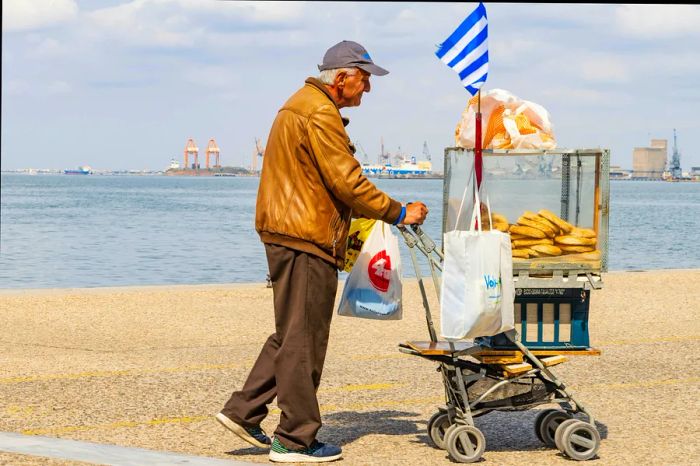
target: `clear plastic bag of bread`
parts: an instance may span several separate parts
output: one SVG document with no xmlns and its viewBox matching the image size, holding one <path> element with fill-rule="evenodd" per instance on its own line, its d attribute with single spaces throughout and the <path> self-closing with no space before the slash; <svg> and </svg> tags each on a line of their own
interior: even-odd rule
<svg viewBox="0 0 700 466">
<path fill-rule="evenodd" d="M 533 102 L 522 100 L 506 90 L 498 89 L 493 89 L 481 93 L 482 134 L 482 149 L 537 149 L 550 150 L 556 148 L 556 143 L 549 114 L 545 108 Z M 456 146 L 464 148 L 475 148 L 475 130 L 478 95 L 474 95 L 470 100 L 456 128 L 455 134 Z"/>
</svg>

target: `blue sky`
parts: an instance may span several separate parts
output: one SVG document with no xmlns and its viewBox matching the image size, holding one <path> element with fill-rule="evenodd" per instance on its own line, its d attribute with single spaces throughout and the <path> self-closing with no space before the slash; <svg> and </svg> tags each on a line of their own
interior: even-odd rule
<svg viewBox="0 0 700 466">
<path fill-rule="evenodd" d="M 421 157 L 425 140 L 435 162 L 446 147 L 454 145 L 454 131 L 469 98 L 455 74 L 434 56 L 435 46 L 447 37 L 473 7 L 474 3 L 224 2 L 201 0 L 52 0 L 7 0 L 3 2 L 2 50 L 2 168 L 69 168 L 85 164 L 97 169 L 164 169 L 173 157 L 180 161 L 187 138 L 194 137 L 202 154 L 209 138 L 214 137 L 220 146 L 222 165 L 249 166 L 256 136 L 265 139 L 277 110 L 308 76 L 317 75 L 317 65 L 328 47 L 345 38 L 363 43 L 378 64 L 392 71 L 388 76 L 372 78 L 372 92 L 364 97 L 362 107 L 342 110 L 352 120 L 347 132 L 375 160 L 382 136 L 388 151 L 401 150 Z M 683 169 L 700 165 L 700 144 L 694 139 L 700 132 L 700 7 L 692 5 L 488 4 L 490 73 L 484 89 L 502 88 L 549 110 L 559 148 L 610 148 L 613 164 L 630 167 L 633 147 L 647 146 L 652 138 L 667 138 L 672 148 L 673 128 L 677 129 Z"/>
</svg>

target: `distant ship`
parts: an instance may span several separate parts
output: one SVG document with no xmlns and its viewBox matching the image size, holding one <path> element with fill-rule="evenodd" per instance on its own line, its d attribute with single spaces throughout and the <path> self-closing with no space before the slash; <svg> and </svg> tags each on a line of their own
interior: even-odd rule
<svg viewBox="0 0 700 466">
<path fill-rule="evenodd" d="M 424 177 L 432 174 L 432 165 L 430 161 L 416 161 L 416 157 L 411 157 L 410 162 L 404 159 L 397 167 L 389 163 L 382 165 L 377 165 L 363 164 L 362 167 L 363 174 L 368 175 L 393 177 L 394 176 L 413 176 Z"/>
<path fill-rule="evenodd" d="M 78 169 L 71 170 L 71 169 L 64 170 L 64 174 L 69 175 L 88 175 L 92 173 L 92 171 L 91 167 L 87 166 L 79 166 Z"/>
</svg>

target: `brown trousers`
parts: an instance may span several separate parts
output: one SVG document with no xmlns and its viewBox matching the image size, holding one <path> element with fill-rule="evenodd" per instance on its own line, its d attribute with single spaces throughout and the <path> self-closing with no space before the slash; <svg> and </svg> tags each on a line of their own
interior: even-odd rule
<svg viewBox="0 0 700 466">
<path fill-rule="evenodd" d="M 244 427 L 258 426 L 268 413 L 267 405 L 277 396 L 277 404 L 281 411 L 280 421 L 275 433 L 282 444 L 291 449 L 299 449 L 311 446 L 322 424 L 316 393 L 320 383 L 326 352 L 338 281 L 338 273 L 335 266 L 314 255 L 271 244 L 265 244 L 266 252 L 273 289 L 275 320 L 275 331 L 266 341 L 241 391 L 235 391 L 221 412 Z M 260 312 L 254 308 L 250 312 Z"/>
</svg>

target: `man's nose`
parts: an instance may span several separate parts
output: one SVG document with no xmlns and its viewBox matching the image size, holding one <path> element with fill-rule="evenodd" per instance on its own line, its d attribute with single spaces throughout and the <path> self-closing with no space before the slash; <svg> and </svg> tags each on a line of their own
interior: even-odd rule
<svg viewBox="0 0 700 466">
<path fill-rule="evenodd" d="M 371 89 L 371 85 L 369 81 L 366 81 L 364 85 L 364 92 L 365 92 L 369 93 Z"/>
</svg>

